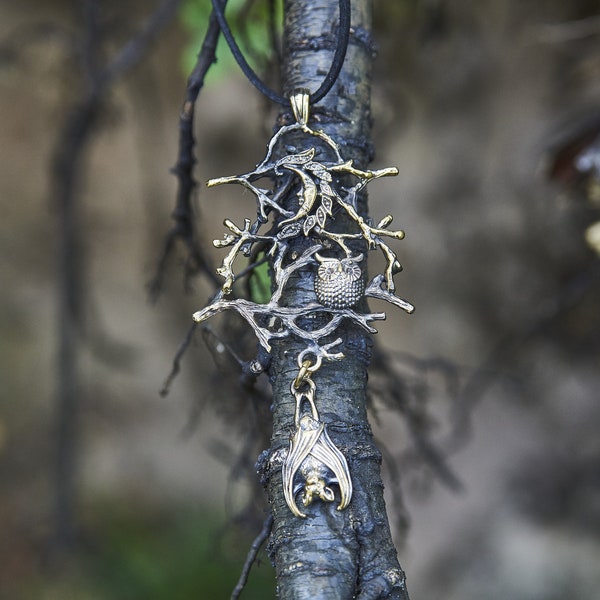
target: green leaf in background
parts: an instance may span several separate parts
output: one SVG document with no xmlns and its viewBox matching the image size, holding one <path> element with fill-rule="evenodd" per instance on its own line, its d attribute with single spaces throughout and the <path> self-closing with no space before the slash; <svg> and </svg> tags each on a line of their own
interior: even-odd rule
<svg viewBox="0 0 600 600">
<path fill-rule="evenodd" d="M 271 59 L 274 52 L 269 31 L 269 2 L 262 0 L 251 2 L 247 0 L 228 0 L 226 12 L 227 18 L 231 29 L 248 62 L 259 72 Z M 181 63 L 183 71 L 186 76 L 193 70 L 206 30 L 212 7 L 212 0 L 185 0 L 180 9 L 179 15 L 180 21 L 188 33 L 188 40 L 182 52 Z M 232 70 L 235 65 L 235 61 L 222 35 L 217 46 L 217 62 L 209 72 L 211 78 L 221 77 Z M 280 38 L 282 18 L 282 0 L 275 0 L 275 22 L 277 26 L 277 34 Z"/>
<path fill-rule="evenodd" d="M 252 301 L 259 304 L 265 304 L 270 301 L 272 284 L 269 269 L 269 265 L 266 261 L 254 268 L 249 277 L 250 296 Z M 264 253 L 260 253 L 257 258 L 258 261 L 265 258 Z"/>
</svg>

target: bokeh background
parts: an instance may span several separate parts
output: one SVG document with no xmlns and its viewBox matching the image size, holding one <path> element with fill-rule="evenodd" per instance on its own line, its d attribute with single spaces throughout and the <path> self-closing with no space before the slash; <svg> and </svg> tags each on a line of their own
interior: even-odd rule
<svg viewBox="0 0 600 600">
<path fill-rule="evenodd" d="M 600 245 L 594 224 L 600 219 L 600 2 L 589 0 L 375 0 L 375 37 L 380 50 L 375 64 L 373 98 L 375 167 L 398 165 L 400 176 L 370 185 L 370 210 L 376 219 L 391 212 L 407 235 L 397 249 L 405 269 L 397 278 L 399 292 L 418 307 L 412 317 L 390 311 L 377 336 L 404 399 L 397 407 L 380 396 L 381 372 L 371 377 L 372 425 L 384 451 L 389 513 L 412 598 L 547 600 L 597 598 L 600 580 Z M 57 259 L 62 233 L 51 170 L 61 130 L 88 87 L 76 57 L 84 41 L 84 2 L 26 0 L 0 3 L 0 251 L 0 599 L 228 599 L 259 523 L 248 517 L 247 505 L 260 505 L 256 484 L 242 476 L 255 459 L 252 419 L 239 422 L 233 371 L 221 371 L 199 335 L 191 346 L 166 398 L 159 393 L 194 311 L 206 303 L 213 285 L 202 275 L 183 286 L 184 248 L 171 259 L 161 296 L 152 304 L 147 296 L 174 202 L 177 181 L 169 172 L 177 156 L 178 120 L 188 70 L 203 33 L 208 0 L 187 0 L 141 61 L 106 91 L 97 123 L 76 165 L 81 178 L 77 191 L 83 281 L 77 342 L 78 384 L 72 520 L 75 535 L 64 542 L 56 512 L 58 313 Z M 262 158 L 273 122 L 273 110 L 244 79 L 222 48 L 218 68 L 210 73 L 197 105 L 197 180 L 247 171 Z M 220 258 L 210 241 L 223 235 L 222 219 L 253 214 L 251 198 L 224 190 L 208 190 L 201 184 L 196 195 L 198 227 L 203 247 L 216 267 Z M 149 2 L 98 2 L 103 38 L 97 61 L 109 60 L 151 12 Z M 274 598 L 273 572 L 263 552 L 242 598 Z"/>
</svg>

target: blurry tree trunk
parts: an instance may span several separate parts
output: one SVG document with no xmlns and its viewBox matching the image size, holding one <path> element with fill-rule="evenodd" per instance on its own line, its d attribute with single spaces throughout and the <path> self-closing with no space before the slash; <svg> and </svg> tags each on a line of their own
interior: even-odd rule
<svg viewBox="0 0 600 600">
<path fill-rule="evenodd" d="M 79 403 L 80 386 L 78 364 L 79 343 L 82 325 L 83 283 L 83 244 L 78 201 L 85 152 L 99 107 L 98 102 L 89 100 L 75 107 L 63 127 L 58 139 L 52 169 L 52 198 L 56 201 L 58 228 L 58 271 L 57 275 L 58 307 L 58 329 L 56 421 L 56 436 L 57 442 L 56 471 L 55 542 L 60 549 L 67 549 L 73 544 L 75 536 L 76 472 L 76 462 L 78 453 Z"/>
<path fill-rule="evenodd" d="M 266 482 L 274 519 L 269 548 L 276 570 L 279 597 L 283 599 L 370 599 L 385 598 L 408 599 L 404 577 L 392 541 L 383 498 L 383 487 L 380 472 L 381 455 L 374 443 L 366 412 L 366 385 L 371 343 L 366 333 L 349 323 L 337 331 L 343 339 L 343 361 L 324 364 L 314 376 L 317 406 L 331 438 L 347 459 L 354 486 L 352 501 L 347 509 L 338 512 L 336 503 L 315 502 L 305 509 L 308 518 L 295 517 L 290 511 L 283 496 L 280 458 L 289 445 L 289 436 L 294 424 L 295 399 L 290 392 L 290 384 L 298 371 L 296 357 L 305 347 L 300 340 L 285 338 L 274 343 L 270 371 L 274 397 L 274 425 L 271 448 L 267 460 L 261 461 L 260 468 Z M 352 159 L 363 169 L 371 159 L 370 125 L 370 85 L 373 51 L 371 39 L 371 0 L 353 0 L 351 41 L 341 75 L 333 89 L 312 111 L 312 127 L 323 130 L 339 143 L 344 159 Z M 288 97 L 298 88 L 317 89 L 330 66 L 336 42 L 338 11 L 338 0 L 286 0 L 283 65 L 283 88 Z M 312 273 L 299 272 L 290 280 L 280 304 L 297 306 L 315 301 Z M 362 215 L 367 215 L 366 193 L 358 200 Z M 336 227 L 343 231 L 344 221 L 336 214 Z M 297 239 L 298 250 L 303 251 L 307 239 Z M 293 194 L 290 203 L 298 199 Z"/>
<path fill-rule="evenodd" d="M 55 493 L 55 525 L 54 540 L 57 547 L 63 550 L 71 550 L 76 538 L 77 472 L 77 461 L 80 450 L 79 445 L 81 380 L 78 359 L 85 331 L 84 315 L 85 301 L 85 236 L 81 214 L 81 189 L 85 176 L 87 154 L 108 91 L 116 80 L 138 64 L 145 56 L 151 44 L 171 21 L 181 0 L 161 0 L 139 28 L 118 50 L 110 60 L 103 64 L 99 59 L 105 42 L 106 29 L 101 21 L 101 2 L 97 0 L 86 0 L 77 7 L 81 11 L 82 27 L 80 44 L 82 87 L 75 91 L 70 88 L 70 98 L 75 98 L 60 130 L 52 159 L 50 197 L 56 208 L 57 218 L 57 355 Z"/>
</svg>

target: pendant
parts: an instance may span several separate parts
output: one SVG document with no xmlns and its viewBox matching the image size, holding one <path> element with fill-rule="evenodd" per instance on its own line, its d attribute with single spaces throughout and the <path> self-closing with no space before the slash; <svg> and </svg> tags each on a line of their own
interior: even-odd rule
<svg viewBox="0 0 600 600">
<path fill-rule="evenodd" d="M 295 498 L 302 490 L 302 505 L 307 506 L 317 499 L 327 502 L 334 502 L 335 496 L 330 484 L 337 483 L 340 491 L 340 502 L 337 508 L 341 511 L 348 506 L 352 495 L 352 483 L 346 459 L 329 437 L 324 423 L 320 420 L 314 399 L 316 386 L 310 377 L 303 379 L 299 389 L 296 389 L 296 381 L 292 382 L 291 390 L 296 399 L 295 422 L 296 429 L 290 440 L 290 447 L 282 468 L 284 495 L 289 508 L 298 518 L 307 516 L 298 509 Z M 309 404 L 310 412 L 302 410 L 305 403 Z"/>
<path fill-rule="evenodd" d="M 279 128 L 268 144 L 266 156 L 252 171 L 244 174 L 212 179 L 206 185 L 239 184 L 252 193 L 256 201 L 256 219 L 246 219 L 240 227 L 228 218 L 223 222 L 228 231 L 222 239 L 213 242 L 216 247 L 229 249 L 217 272 L 225 279 L 221 289 L 210 304 L 193 315 L 195 322 L 202 322 L 221 311 L 234 310 L 249 324 L 264 350 L 270 353 L 272 340 L 292 336 L 301 340 L 306 347 L 297 358 L 300 370 L 291 387 L 296 403 L 293 432 L 282 472 L 285 499 L 291 511 L 298 517 L 306 516 L 298 508 L 295 497 L 301 490 L 304 507 L 316 500 L 332 502 L 335 495 L 330 485 L 336 483 L 340 492 L 339 511 L 347 507 L 352 495 L 352 483 L 346 459 L 332 442 L 316 408 L 313 375 L 325 360 L 341 360 L 345 356 L 339 350 L 341 337 L 326 343 L 324 339 L 333 337 L 344 320 L 349 320 L 370 333 L 377 333 L 371 322 L 385 319 L 385 313 L 362 313 L 357 308 L 363 296 L 384 300 L 412 314 L 414 305 L 395 295 L 394 277 L 402 268 L 388 241 L 404 239 L 404 231 L 387 229 L 392 222 L 392 215 L 386 215 L 376 225 L 358 213 L 358 196 L 368 183 L 377 178 L 398 175 L 395 167 L 373 170 L 356 169 L 351 160 L 344 160 L 339 147 L 329 135 L 309 127 L 310 97 L 307 90 L 300 90 L 289 98 L 296 123 Z M 256 246 L 263 247 L 272 264 L 272 293 L 268 302 L 261 304 L 245 298 L 232 298 L 232 291 L 238 276 L 235 263 L 240 256 L 249 257 Z M 316 301 L 300 306 L 281 306 L 279 302 L 291 275 L 301 269 L 313 272 Z M 368 250 L 380 250 L 385 260 L 385 269 L 367 283 L 361 265 L 365 256 L 350 249 L 356 242 L 362 242 Z M 340 233 L 330 227 L 336 211 L 343 211 L 349 218 L 351 230 Z M 301 326 L 302 318 L 323 315 L 328 315 L 317 328 L 306 329 Z M 290 247 L 297 238 L 307 238 L 310 243 L 300 255 Z M 299 206 L 290 208 L 286 201 L 295 189 Z M 263 187 L 265 180 L 278 181 L 272 189 Z M 276 224 L 268 222 L 272 215 Z"/>
</svg>

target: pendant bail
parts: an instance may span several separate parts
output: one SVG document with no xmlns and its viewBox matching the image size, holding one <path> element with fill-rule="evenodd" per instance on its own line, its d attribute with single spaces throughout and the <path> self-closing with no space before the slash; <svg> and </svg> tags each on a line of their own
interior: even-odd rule
<svg viewBox="0 0 600 600">
<path fill-rule="evenodd" d="M 302 126 L 306 126 L 309 118 L 310 104 L 310 95 L 309 90 L 305 88 L 302 88 L 295 91 L 293 95 L 290 98 L 290 102 L 295 119 Z"/>
</svg>

